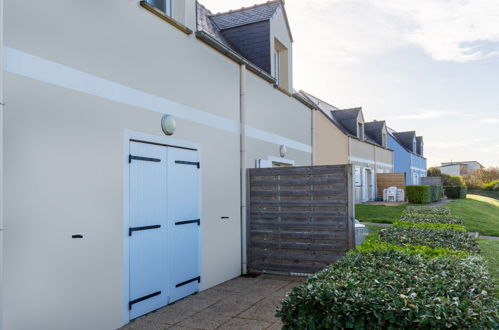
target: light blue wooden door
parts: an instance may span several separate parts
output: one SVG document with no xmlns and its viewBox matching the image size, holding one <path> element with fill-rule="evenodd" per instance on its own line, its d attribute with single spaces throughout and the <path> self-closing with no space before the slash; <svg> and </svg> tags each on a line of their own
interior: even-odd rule
<svg viewBox="0 0 499 330">
<path fill-rule="evenodd" d="M 170 292 L 171 302 L 175 301 L 199 290 L 200 276 L 200 247 L 199 242 L 201 221 L 200 216 L 199 203 L 200 183 L 198 151 L 174 148 L 168 148 L 168 200 L 169 210 L 168 214 L 170 234 L 169 244 Z"/>
<path fill-rule="evenodd" d="M 130 154 L 129 158 L 130 178 L 129 231 L 130 303 L 129 301 L 130 320 L 138 317 L 168 304 L 168 249 L 167 192 L 167 147 L 143 143 L 130 142 Z"/>
</svg>

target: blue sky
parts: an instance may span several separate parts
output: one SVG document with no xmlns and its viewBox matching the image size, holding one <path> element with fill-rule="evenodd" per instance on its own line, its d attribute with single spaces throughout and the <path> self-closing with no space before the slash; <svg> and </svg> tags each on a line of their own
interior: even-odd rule
<svg viewBox="0 0 499 330">
<path fill-rule="evenodd" d="M 366 120 L 387 120 L 387 125 L 398 131 L 413 130 L 424 136 L 426 157 L 430 166 L 445 161 L 476 160 L 487 166 L 499 166 L 499 0 L 286 0 L 286 6 L 294 38 L 294 88 L 308 91 L 339 107 L 362 106 Z M 215 12 L 252 5 L 259 0 L 200 0 L 206 7 Z"/>
</svg>

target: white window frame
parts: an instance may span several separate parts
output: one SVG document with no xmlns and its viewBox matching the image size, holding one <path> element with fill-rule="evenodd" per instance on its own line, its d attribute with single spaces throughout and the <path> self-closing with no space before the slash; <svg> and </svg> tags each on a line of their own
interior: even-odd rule
<svg viewBox="0 0 499 330">
<path fill-rule="evenodd" d="M 276 81 L 276 85 L 280 85 L 280 52 L 276 49 L 274 52 L 274 77 Z"/>
<path fill-rule="evenodd" d="M 172 0 L 147 0 L 148 3 L 152 6 L 165 13 L 167 16 L 172 17 Z M 157 2 L 160 1 L 165 4 L 164 5 L 165 10 L 164 11 L 161 9 L 155 6 L 155 2 Z"/>
</svg>

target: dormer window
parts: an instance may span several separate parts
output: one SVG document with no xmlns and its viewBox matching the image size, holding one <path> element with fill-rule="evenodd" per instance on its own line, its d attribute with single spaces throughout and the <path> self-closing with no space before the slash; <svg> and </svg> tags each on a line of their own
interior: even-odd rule
<svg viewBox="0 0 499 330">
<path fill-rule="evenodd" d="M 383 147 L 385 147 L 386 149 L 387 145 L 387 134 L 384 132 L 383 131 L 382 138 L 382 143 Z"/>
<path fill-rule="evenodd" d="M 364 127 L 363 123 L 360 123 L 359 121 L 358 126 L 358 138 L 363 141 L 364 139 Z"/>
<path fill-rule="evenodd" d="M 280 85 L 280 55 L 278 50 L 276 49 L 274 53 L 274 77 L 276 81 L 276 85 Z"/>
<path fill-rule="evenodd" d="M 417 153 L 417 144 L 415 139 L 414 138 L 413 145 L 413 152 L 416 153 Z"/>
<path fill-rule="evenodd" d="M 153 6 L 167 15 L 171 17 L 172 15 L 172 0 L 147 0 L 147 4 L 148 3 L 152 6 Z"/>
<path fill-rule="evenodd" d="M 278 39 L 274 39 L 274 60 L 273 58 L 274 66 L 273 75 L 276 80 L 276 85 L 282 89 L 287 90 L 289 89 L 288 82 L 288 50 Z"/>
</svg>

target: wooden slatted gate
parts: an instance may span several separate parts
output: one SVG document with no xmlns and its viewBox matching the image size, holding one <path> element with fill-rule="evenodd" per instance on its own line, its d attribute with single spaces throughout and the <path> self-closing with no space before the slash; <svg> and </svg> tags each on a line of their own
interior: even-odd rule
<svg viewBox="0 0 499 330">
<path fill-rule="evenodd" d="M 352 169 L 350 165 L 329 166 L 286 167 L 248 170 L 248 203 L 247 226 L 248 271 L 283 274 L 312 274 L 326 267 L 340 258 L 354 245 L 354 217 L 352 191 Z"/>
</svg>

